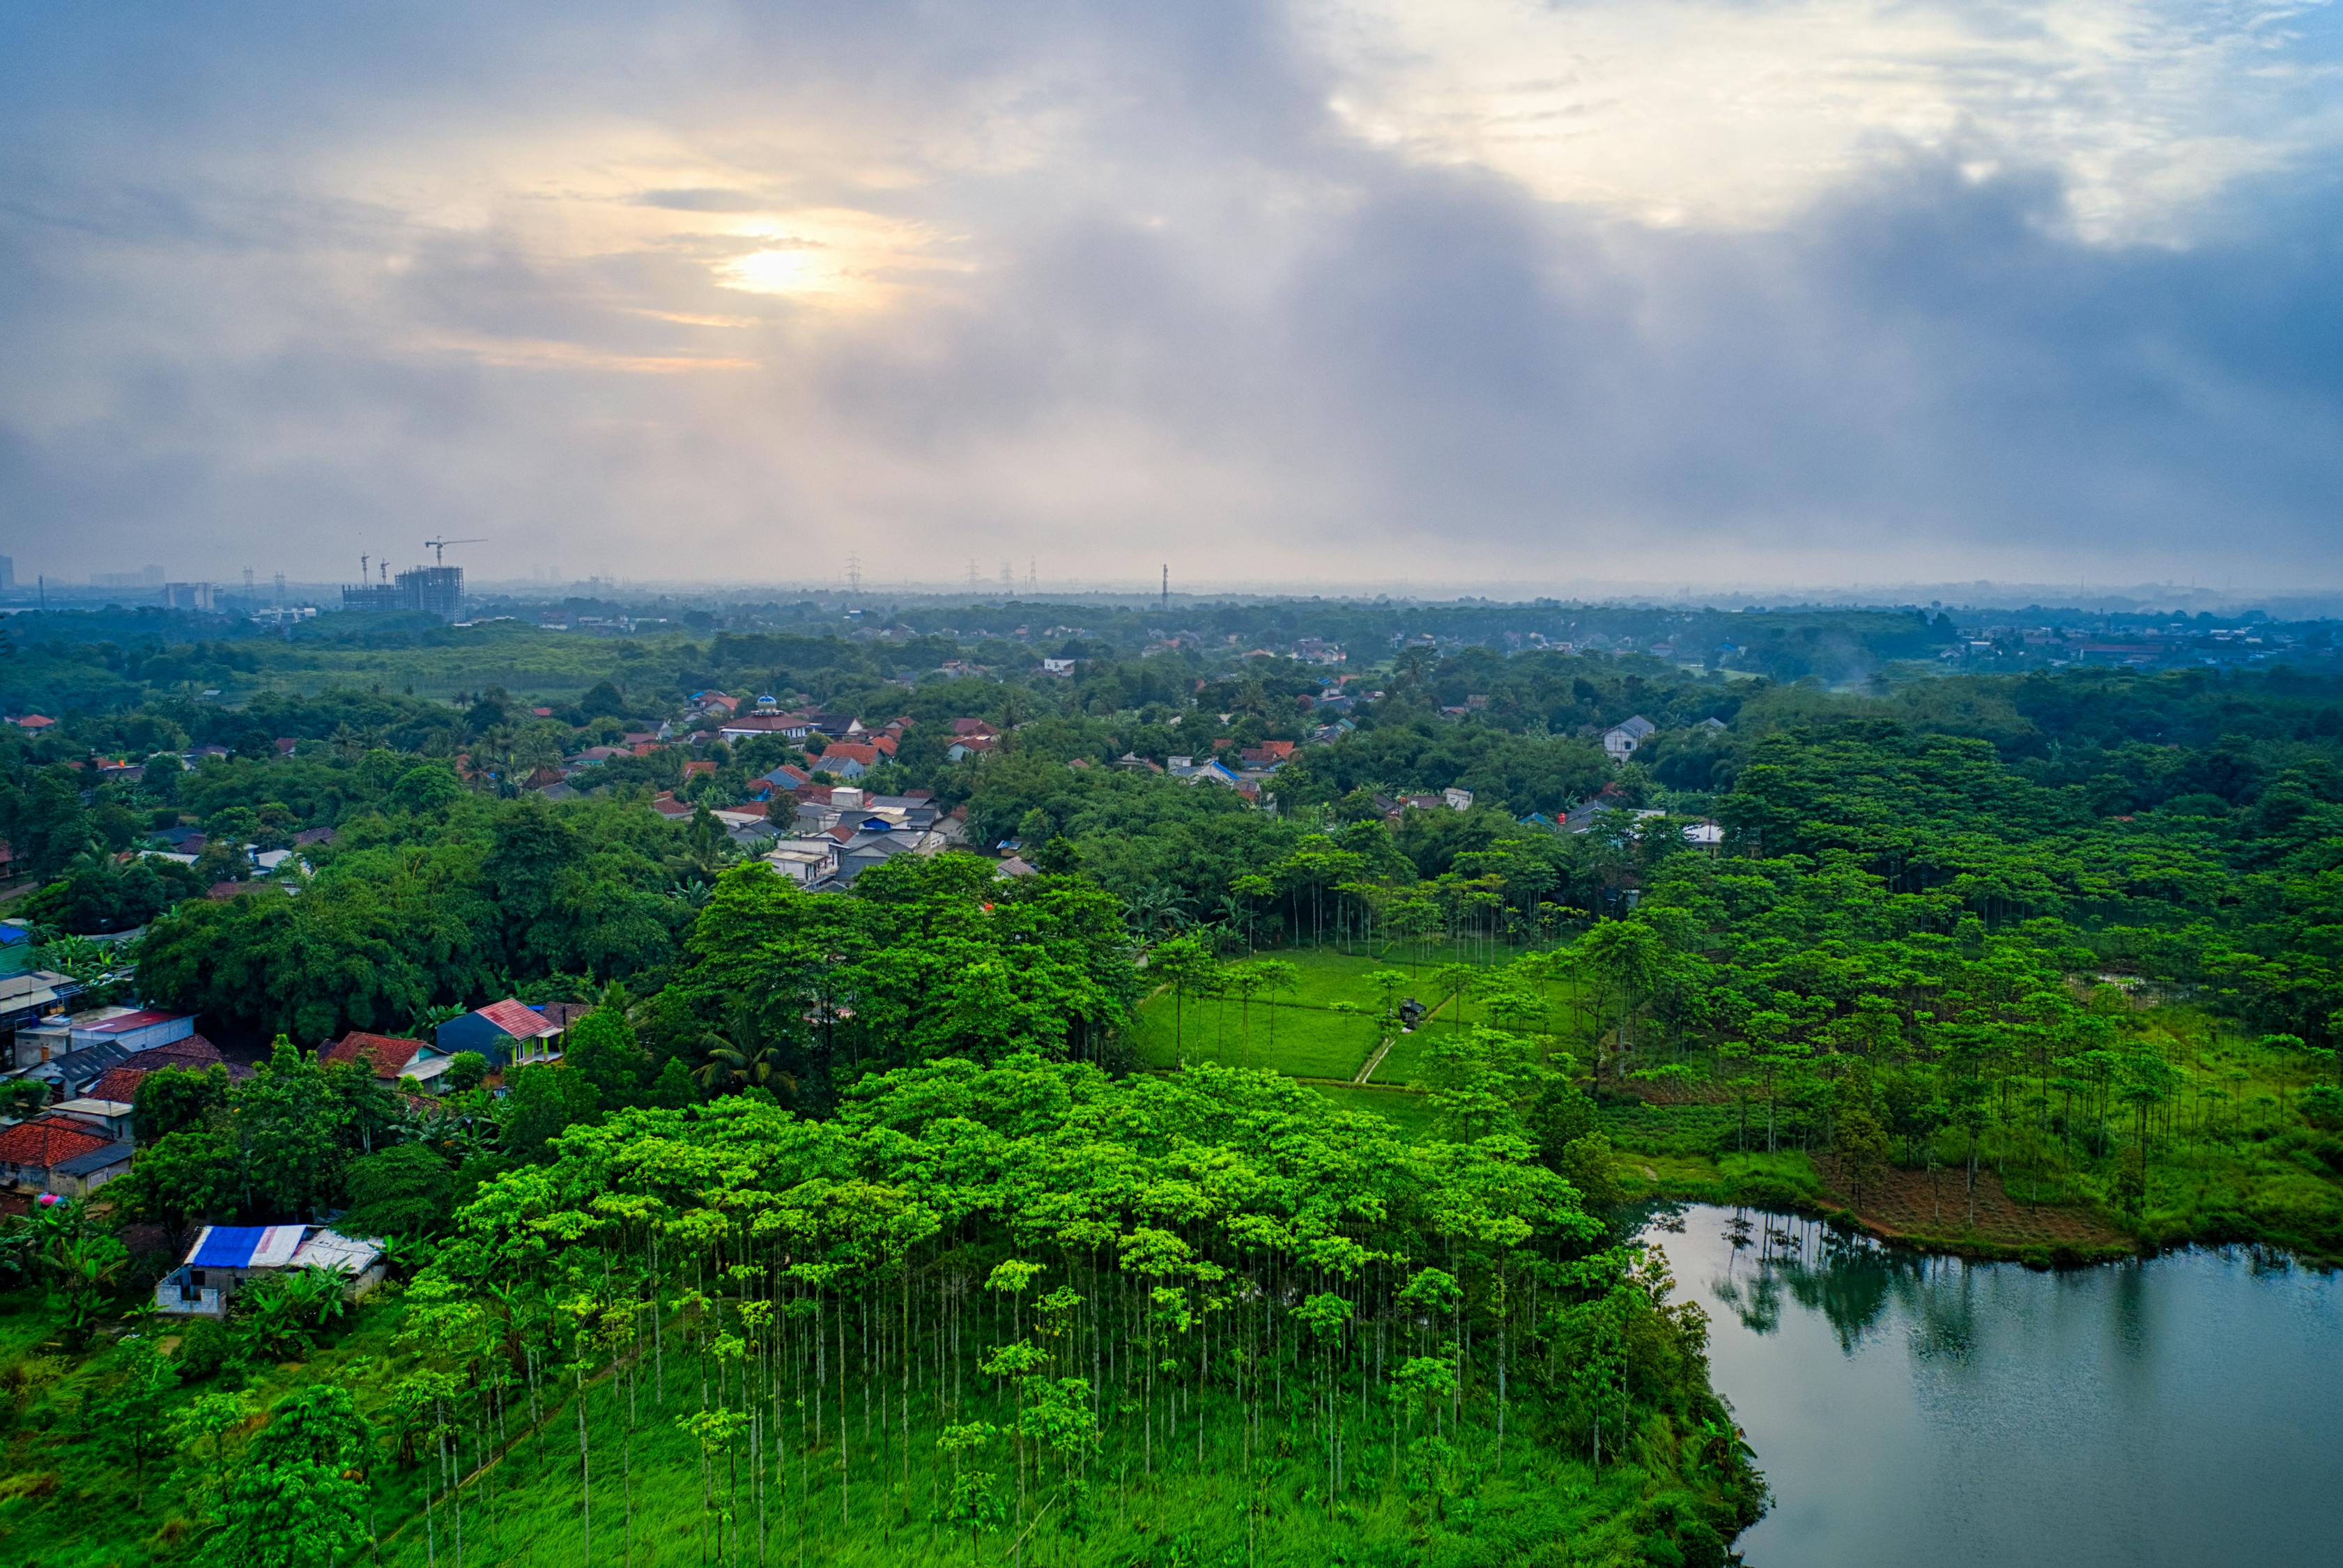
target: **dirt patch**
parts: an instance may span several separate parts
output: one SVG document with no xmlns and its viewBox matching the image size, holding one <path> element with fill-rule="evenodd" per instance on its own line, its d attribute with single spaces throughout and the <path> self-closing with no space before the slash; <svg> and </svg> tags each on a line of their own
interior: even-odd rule
<svg viewBox="0 0 2343 1568">
<path fill-rule="evenodd" d="M 1976 1243 L 2019 1251 L 2067 1250 L 2090 1255 L 2130 1247 L 2131 1240 L 2086 1208 L 2027 1204 L 2013 1198 L 1992 1171 L 1981 1169 L 1976 1179 L 1974 1226 L 1970 1221 L 1970 1203 L 1961 1170 L 1943 1168 L 1936 1172 L 1894 1169 L 1865 1189 L 1859 1211 L 1849 1201 L 1848 1187 L 1835 1160 L 1818 1156 L 1814 1162 L 1831 1201 L 1853 1211 L 1866 1227 L 1886 1239 L 1947 1244 Z"/>
<path fill-rule="evenodd" d="M 1625 1097 L 1664 1107 L 1697 1104 L 1705 1105 L 1732 1104 L 1735 1099 L 1730 1085 L 1712 1080 L 1684 1081 L 1629 1078 L 1624 1081 L 1605 1075 L 1595 1087 L 1599 1094 L 1614 1098 Z M 1764 1111 L 1762 1102 L 1752 1101 L 1753 1118 L 1762 1125 Z"/>
</svg>

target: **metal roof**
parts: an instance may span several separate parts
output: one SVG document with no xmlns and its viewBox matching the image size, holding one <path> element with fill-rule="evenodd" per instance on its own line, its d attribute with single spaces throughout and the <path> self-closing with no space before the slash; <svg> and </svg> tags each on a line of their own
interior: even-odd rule
<svg viewBox="0 0 2343 1568">
<path fill-rule="evenodd" d="M 300 1247 L 308 1227 L 302 1225 L 258 1227 L 206 1226 L 185 1260 L 189 1267 L 268 1268 L 287 1266 Z"/>
</svg>

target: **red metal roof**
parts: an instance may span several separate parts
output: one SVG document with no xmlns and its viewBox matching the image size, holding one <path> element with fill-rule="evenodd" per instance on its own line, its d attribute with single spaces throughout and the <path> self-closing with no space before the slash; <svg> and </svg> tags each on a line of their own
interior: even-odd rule
<svg viewBox="0 0 2343 1568">
<path fill-rule="evenodd" d="M 525 1039 L 558 1032 L 559 1027 L 516 999 L 505 999 L 475 1010 L 476 1014 L 487 1019 L 509 1036 Z"/>
<path fill-rule="evenodd" d="M 68 1120 L 43 1118 L 15 1125 L 0 1132 L 0 1161 L 44 1169 L 106 1147 L 114 1140 Z"/>
<path fill-rule="evenodd" d="M 130 1031 L 190 1016 L 167 1011 L 149 1010 L 119 1016 L 91 1026 L 86 1032 L 100 1034 L 108 1034 Z"/>
</svg>

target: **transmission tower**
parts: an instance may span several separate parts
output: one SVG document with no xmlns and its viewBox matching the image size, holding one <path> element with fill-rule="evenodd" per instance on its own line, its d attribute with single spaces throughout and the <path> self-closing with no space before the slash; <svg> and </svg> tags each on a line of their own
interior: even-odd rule
<svg viewBox="0 0 2343 1568">
<path fill-rule="evenodd" d="M 1004 595 L 1013 595 L 1015 587 L 1015 578 L 1011 563 L 1005 560 L 1000 564 L 1000 583 Z"/>
<path fill-rule="evenodd" d="M 1038 579 L 1037 562 L 1030 557 L 1026 582 L 1026 590 L 1030 596 L 1038 592 Z"/>
<path fill-rule="evenodd" d="M 968 563 L 967 574 L 968 587 L 971 594 L 977 591 L 979 584 L 978 566 L 974 558 L 970 558 Z"/>
<path fill-rule="evenodd" d="M 1161 584 L 1160 602 L 1161 610 L 1168 613 L 1168 562 L 1161 567 Z"/>
<path fill-rule="evenodd" d="M 859 597 L 861 591 L 861 570 L 858 555 L 850 556 L 847 568 L 847 577 L 850 593 Z"/>
</svg>

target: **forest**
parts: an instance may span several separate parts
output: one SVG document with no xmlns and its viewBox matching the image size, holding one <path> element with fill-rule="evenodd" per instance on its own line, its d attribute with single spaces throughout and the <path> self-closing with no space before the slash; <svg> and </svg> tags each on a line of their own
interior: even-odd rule
<svg viewBox="0 0 2343 1568">
<path fill-rule="evenodd" d="M 1624 655 L 1409 647 L 1336 688 L 1298 660 L 1085 645 L 1069 679 L 1010 668 L 900 678 L 983 648 L 940 621 L 918 648 L 775 630 L 592 648 L 609 668 L 569 688 L 330 685 L 206 702 L 156 653 L 111 669 L 122 699 L 0 735 L 0 828 L 25 878 L 10 903 L 41 964 L 196 1017 L 226 1061 L 139 1084 L 135 1165 L 103 1193 L 0 1221 L 0 1541 L 45 1564 L 237 1556 L 587 1561 L 1716 1563 L 1765 1503 L 1759 1467 L 1706 1379 L 1704 1320 L 1634 1236 L 1644 1204 L 1675 1196 L 1805 1211 L 1934 1246 L 2056 1264 L 2196 1242 L 2252 1241 L 2343 1261 L 2343 684 L 2298 670 L 1902 676 L 1845 690 Z M 710 817 L 785 760 L 820 773 L 820 745 L 683 739 L 608 763 L 569 799 L 523 786 L 582 747 L 672 720 L 707 687 L 910 725 L 867 785 L 964 809 L 971 852 L 898 856 L 836 894 L 804 891 L 718 831 Z M 186 1330 L 139 1307 L 200 1225 L 324 1219 L 389 1241 L 393 1280 L 358 1304 L 297 1278 Z M 425 1096 L 317 1054 L 348 1030 L 413 1035 L 504 995 L 579 1006 L 558 1065 L 465 1067 Z M 1296 742 L 1260 800 L 1115 763 L 1206 749 Z M 1621 766 L 1595 732 L 1638 713 L 1657 732 Z M 954 762 L 937 739 L 980 717 L 1004 744 Z M 192 869 L 143 851 L 191 829 L 207 840 Z M 1454 789 L 1471 804 L 1387 810 L 1393 798 Z M 1339 689 L 1349 726 L 1331 735 L 1312 706 Z M 647 808 L 658 789 L 698 808 L 673 820 Z M 1037 874 L 1001 877 L 1004 839 Z"/>
</svg>

